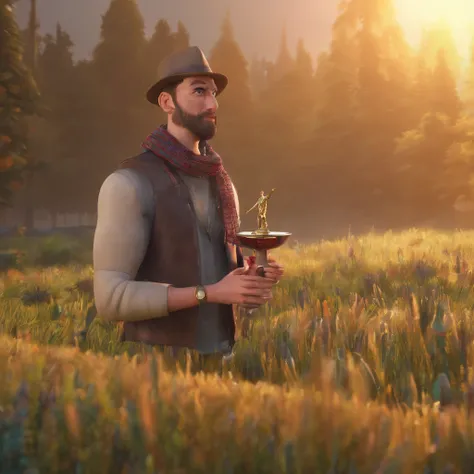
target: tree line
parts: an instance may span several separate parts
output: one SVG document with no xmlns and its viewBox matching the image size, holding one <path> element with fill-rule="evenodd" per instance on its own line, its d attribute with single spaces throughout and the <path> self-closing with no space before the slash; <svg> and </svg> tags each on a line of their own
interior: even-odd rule
<svg viewBox="0 0 474 474">
<path fill-rule="evenodd" d="M 391 227 L 414 225 L 431 220 L 441 223 L 451 223 L 455 204 L 473 199 L 474 169 L 474 40 L 467 69 L 463 67 L 449 28 L 440 23 L 424 31 L 420 44 L 415 48 L 407 42 L 390 0 L 345 0 L 332 27 L 332 38 L 327 50 L 314 61 L 301 39 L 293 52 L 282 31 L 278 56 L 273 61 L 263 57 L 246 58 L 240 49 L 229 14 L 225 17 L 208 57 L 212 68 L 229 76 L 229 87 L 219 99 L 219 131 L 212 144 L 222 156 L 239 190 L 242 211 L 254 201 L 260 189 L 278 188 L 269 211 L 270 225 L 307 233 L 326 228 L 370 223 Z M 44 165 L 27 184 L 35 206 L 55 212 L 95 212 L 98 190 L 105 176 L 123 159 L 139 152 L 142 139 L 164 119 L 159 109 L 147 103 L 144 96 L 147 87 L 156 80 L 157 65 L 167 53 L 193 43 L 185 25 L 179 21 L 175 28 L 164 19 L 159 19 L 150 38 L 145 35 L 143 18 L 135 0 L 112 0 L 102 19 L 100 38 L 90 59 L 73 61 L 73 41 L 59 23 L 55 33 L 38 37 L 37 61 L 34 77 L 39 94 L 38 113 L 31 118 L 28 133 L 28 154 Z M 23 44 L 27 52 L 30 39 L 23 31 Z M 243 216 L 244 224 L 253 225 L 250 217 Z"/>
</svg>

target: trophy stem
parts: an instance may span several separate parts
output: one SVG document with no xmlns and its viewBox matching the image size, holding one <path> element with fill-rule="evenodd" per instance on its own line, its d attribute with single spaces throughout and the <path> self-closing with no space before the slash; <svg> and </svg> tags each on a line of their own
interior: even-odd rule
<svg viewBox="0 0 474 474">
<path fill-rule="evenodd" d="M 257 274 L 260 276 L 264 277 L 265 273 L 264 268 L 268 266 L 267 254 L 267 250 L 265 249 L 257 249 L 259 250 L 255 250 L 256 256 L 256 258 L 255 262 L 257 266 Z"/>
<path fill-rule="evenodd" d="M 255 261 L 258 266 L 268 267 L 267 250 L 265 249 L 257 249 L 259 250 L 255 250 L 256 255 L 256 259 Z"/>
</svg>

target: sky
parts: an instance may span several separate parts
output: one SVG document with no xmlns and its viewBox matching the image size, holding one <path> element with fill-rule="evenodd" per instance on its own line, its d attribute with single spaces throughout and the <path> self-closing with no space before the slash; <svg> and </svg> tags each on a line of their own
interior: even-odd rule
<svg viewBox="0 0 474 474">
<path fill-rule="evenodd" d="M 219 36 L 221 23 L 225 13 L 229 9 L 234 27 L 236 38 L 247 58 L 251 59 L 254 55 L 274 59 L 277 53 L 280 41 L 282 28 L 286 27 L 289 46 L 294 49 L 300 34 L 314 57 L 329 44 L 331 33 L 331 25 L 336 15 L 336 0 L 250 0 L 137 0 L 145 22 L 146 34 L 150 36 L 157 21 L 161 18 L 167 19 L 175 31 L 178 20 L 182 20 L 190 33 L 191 43 L 201 47 L 207 55 Z M 89 58 L 99 38 L 101 17 L 110 4 L 110 0 L 37 0 L 37 6 L 41 33 L 53 32 L 58 21 L 70 35 L 75 44 L 75 59 Z M 22 28 L 27 24 L 30 0 L 18 0 L 16 7 L 17 20 Z"/>
<path fill-rule="evenodd" d="M 178 20 L 182 20 L 190 33 L 191 44 L 200 46 L 207 55 L 219 35 L 221 22 L 229 9 L 238 42 L 248 60 L 264 57 L 272 61 L 278 52 L 282 29 L 286 29 L 289 47 L 293 52 L 299 37 L 303 39 L 308 50 L 315 60 L 320 52 L 328 47 L 331 36 L 331 26 L 337 15 L 337 0 L 136 0 L 144 18 L 147 36 L 151 35 L 157 21 L 161 18 L 167 19 L 175 31 Z M 110 4 L 110 0 L 37 0 L 37 6 L 41 33 L 54 32 L 58 21 L 75 42 L 75 59 L 89 58 L 99 39 L 101 18 Z M 418 43 L 423 25 L 442 17 L 447 20 L 453 30 L 456 43 L 462 56 L 467 57 L 468 48 L 474 32 L 474 0 L 393 0 L 398 18 L 410 43 L 414 45 Z M 16 6 L 17 19 L 22 29 L 27 24 L 30 4 L 30 0 L 18 0 Z"/>
</svg>

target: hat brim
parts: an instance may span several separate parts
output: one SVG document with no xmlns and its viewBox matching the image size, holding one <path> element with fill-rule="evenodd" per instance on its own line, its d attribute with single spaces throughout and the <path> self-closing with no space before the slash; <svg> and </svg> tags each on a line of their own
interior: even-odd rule
<svg viewBox="0 0 474 474">
<path fill-rule="evenodd" d="M 219 95 L 226 87 L 228 83 L 228 79 L 225 75 L 218 73 L 210 72 L 208 73 L 201 73 L 179 74 L 169 76 L 159 81 L 149 88 L 146 95 L 147 100 L 154 105 L 158 105 L 158 98 L 164 88 L 168 86 L 178 82 L 186 78 L 191 77 L 209 77 L 213 79 L 216 85 L 217 89 L 217 95 Z"/>
</svg>

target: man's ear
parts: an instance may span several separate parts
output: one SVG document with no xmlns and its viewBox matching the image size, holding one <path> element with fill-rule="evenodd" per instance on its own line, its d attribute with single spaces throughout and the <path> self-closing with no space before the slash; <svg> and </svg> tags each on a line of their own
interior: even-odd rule
<svg viewBox="0 0 474 474">
<path fill-rule="evenodd" d="M 161 92 L 158 98 L 158 105 L 162 108 L 164 112 L 168 114 L 173 112 L 175 108 L 175 107 L 172 96 L 167 92 Z"/>
</svg>

